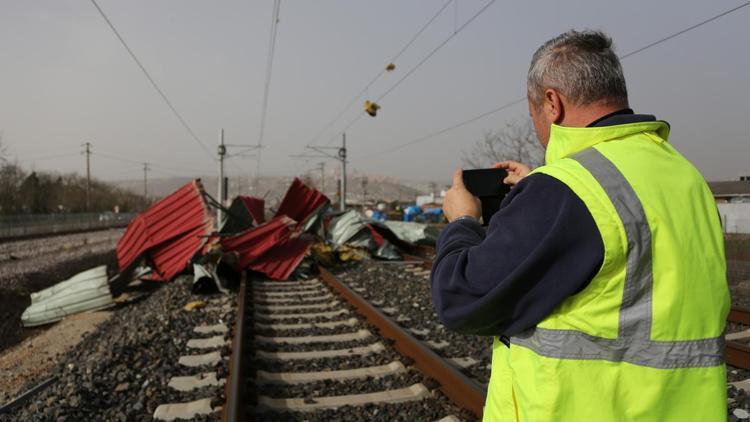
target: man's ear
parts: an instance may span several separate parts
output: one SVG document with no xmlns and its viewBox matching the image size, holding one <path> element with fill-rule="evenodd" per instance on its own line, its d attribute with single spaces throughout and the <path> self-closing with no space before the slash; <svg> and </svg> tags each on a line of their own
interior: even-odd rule
<svg viewBox="0 0 750 422">
<path fill-rule="evenodd" d="M 544 91 L 544 111 L 547 115 L 549 121 L 556 124 L 560 124 L 564 120 L 565 114 L 563 99 L 560 93 L 553 89 L 549 88 Z"/>
</svg>

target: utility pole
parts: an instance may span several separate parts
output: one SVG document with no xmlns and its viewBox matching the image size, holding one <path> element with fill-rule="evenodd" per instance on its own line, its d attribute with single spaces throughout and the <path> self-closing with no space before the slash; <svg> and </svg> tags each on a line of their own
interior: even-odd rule
<svg viewBox="0 0 750 422">
<path fill-rule="evenodd" d="M 347 156 L 346 141 L 346 136 L 344 132 L 341 147 L 329 146 L 321 146 L 307 145 L 305 148 L 316 152 L 317 154 L 309 154 L 290 155 L 290 157 L 295 158 L 307 159 L 312 158 L 331 158 L 337 160 L 341 163 L 341 180 L 338 186 L 341 190 L 340 201 L 340 210 L 344 211 L 346 207 L 346 160 Z M 324 168 L 321 162 L 321 174 L 323 175 Z M 332 153 L 336 150 L 336 154 Z"/>
<path fill-rule="evenodd" d="M 361 184 L 363 193 L 363 208 L 366 206 L 367 192 L 368 178 L 364 175 L 361 180 Z"/>
<path fill-rule="evenodd" d="M 151 170 L 148 163 L 144 162 L 143 164 L 144 180 L 143 179 L 144 185 L 143 184 L 144 189 L 144 193 L 143 195 L 146 202 L 148 202 L 148 198 L 147 179 L 147 172 Z"/>
<path fill-rule="evenodd" d="M 319 162 L 319 167 L 321 174 L 321 186 L 320 190 L 324 195 L 325 193 L 325 162 L 320 161 L 322 162 Z"/>
<path fill-rule="evenodd" d="M 225 198 L 224 185 L 224 158 L 226 154 L 226 147 L 224 143 L 224 132 L 223 128 L 219 131 L 218 154 L 219 171 L 218 180 L 218 188 L 217 193 L 218 197 L 217 199 L 223 207 Z M 217 210 L 217 226 L 221 225 L 223 216 L 220 206 Z"/>
<path fill-rule="evenodd" d="M 82 145 L 85 147 L 84 153 L 86 157 L 86 195 L 85 210 L 87 213 L 90 209 L 91 190 L 90 169 L 91 142 L 86 142 Z"/>
<path fill-rule="evenodd" d="M 346 134 L 342 132 L 342 147 L 339 149 L 338 154 L 342 166 L 341 189 L 341 203 L 340 205 L 341 211 L 345 211 L 346 207 L 346 188 L 347 184 L 346 163 L 347 154 L 346 143 Z"/>
</svg>

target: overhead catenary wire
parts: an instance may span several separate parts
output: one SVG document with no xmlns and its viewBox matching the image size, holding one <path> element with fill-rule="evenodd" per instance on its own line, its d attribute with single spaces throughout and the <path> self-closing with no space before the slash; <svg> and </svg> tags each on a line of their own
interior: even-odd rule
<svg viewBox="0 0 750 422">
<path fill-rule="evenodd" d="M 526 97 L 523 97 L 507 103 L 466 120 L 457 123 L 429 134 L 411 140 L 393 147 L 380 151 L 362 156 L 352 158 L 352 161 L 364 159 L 387 154 L 427 140 L 482 119 L 496 113 L 526 101 Z"/>
<path fill-rule="evenodd" d="M 444 128 L 427 135 L 422 136 L 383 150 L 368 154 L 351 158 L 352 162 L 384 155 L 391 153 L 412 145 L 426 141 L 442 134 L 477 121 L 511 107 L 526 101 L 526 97 L 524 96 L 508 102 L 500 106 Z M 640 47 L 625 54 L 619 56 L 620 60 L 633 56 L 686 33 L 718 19 L 749 5 L 750 5 L 750 0 L 735 7 L 720 13 L 695 24 Z"/>
<path fill-rule="evenodd" d="M 213 158 L 213 155 L 178 111 L 141 62 L 127 43 L 95 0 L 90 0 L 93 5 L 110 28 L 131 57 L 159 95 L 168 107 L 197 144 L 204 150 L 209 157 Z"/>
<path fill-rule="evenodd" d="M 378 73 L 366 84 L 362 90 L 357 93 L 335 117 L 327 124 L 323 128 L 317 135 L 312 138 L 310 144 L 315 144 L 323 133 L 342 117 L 372 86 L 387 70 L 382 66 Z M 389 63 L 395 63 L 421 35 L 443 12 L 450 4 L 453 0 L 447 0 L 437 11 L 412 37 L 390 60 Z M 330 144 L 331 140 L 327 143 Z"/>
<path fill-rule="evenodd" d="M 256 173 L 255 171 L 256 185 L 260 174 L 262 150 L 265 130 L 265 125 L 268 107 L 271 80 L 278 27 L 280 11 L 280 6 L 281 0 L 275 0 L 272 16 L 272 21 L 269 40 L 268 52 L 266 62 L 266 70 L 264 86 L 264 91 L 261 114 L 258 143 L 257 146 L 258 151 L 256 163 Z"/>
<path fill-rule="evenodd" d="M 379 102 L 394 90 L 405 80 L 410 76 L 432 57 L 449 42 L 464 29 L 469 26 L 472 22 L 488 9 L 497 0 L 490 0 L 470 18 L 460 26 L 443 41 L 439 44 L 419 62 L 408 71 L 387 90 L 377 98 L 376 102 Z"/>
<path fill-rule="evenodd" d="M 464 23 L 456 29 L 438 45 L 419 61 L 416 65 L 411 68 L 389 88 L 374 101 L 377 103 L 379 102 L 393 91 L 405 81 L 409 77 L 413 74 L 440 50 L 474 21 L 492 5 L 497 0 L 490 0 Z M 327 144 L 331 143 L 352 126 L 364 115 L 364 112 L 357 114 L 343 129 L 331 138 Z"/>
<path fill-rule="evenodd" d="M 622 60 L 667 41 L 706 24 L 725 16 L 749 5 L 750 5 L 750 0 L 733 8 L 713 16 L 691 26 L 669 35 L 623 55 L 619 57 Z"/>
</svg>

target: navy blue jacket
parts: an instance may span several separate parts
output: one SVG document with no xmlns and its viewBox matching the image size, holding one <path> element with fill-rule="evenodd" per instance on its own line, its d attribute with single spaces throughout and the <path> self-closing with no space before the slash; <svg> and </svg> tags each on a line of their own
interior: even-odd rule
<svg viewBox="0 0 750 422">
<path fill-rule="evenodd" d="M 567 186 L 553 177 L 542 174 L 535 174 L 522 179 L 510 192 L 503 201 L 500 209 L 491 219 L 486 231 L 476 220 L 464 219 L 449 223 L 439 237 L 436 246 L 436 255 L 430 278 L 433 302 L 440 320 L 450 329 L 467 334 L 502 336 L 512 336 L 536 325 L 568 297 L 584 289 L 602 266 L 604 251 L 603 241 L 592 217 L 582 200 Z M 635 115 L 628 109 L 600 118 L 589 126 L 605 126 L 655 120 L 651 115 Z"/>
</svg>

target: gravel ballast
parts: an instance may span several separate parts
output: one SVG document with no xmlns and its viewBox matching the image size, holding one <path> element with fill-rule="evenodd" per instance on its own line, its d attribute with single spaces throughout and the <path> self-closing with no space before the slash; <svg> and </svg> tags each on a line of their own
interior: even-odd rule
<svg viewBox="0 0 750 422">
<path fill-rule="evenodd" d="M 121 309 L 84 339 L 78 347 L 59 359 L 59 363 L 51 375 L 58 376 L 58 381 L 36 396 L 22 408 L 15 410 L 13 414 L 0 416 L 0 421 L 66 420 L 71 421 L 98 420 L 116 421 L 137 420 L 151 420 L 155 408 L 162 404 L 184 402 L 209 397 L 213 399 L 214 406 L 223 404 L 224 387 L 209 387 L 192 392 L 179 392 L 167 387 L 170 377 L 195 374 L 202 372 L 217 371 L 220 378 L 225 378 L 227 370 L 225 360 L 214 368 L 187 368 L 178 364 L 179 356 L 206 352 L 188 349 L 185 345 L 190 338 L 206 337 L 192 332 L 195 325 L 224 323 L 230 326 L 234 317 L 234 298 L 218 295 L 200 297 L 190 293 L 191 277 L 180 277 L 175 282 L 164 285 L 144 300 Z M 208 306 L 188 312 L 183 309 L 184 304 L 195 300 L 205 300 Z M 219 415 L 215 414 L 203 420 L 217 420 Z M 230 304 L 228 312 L 223 309 L 224 304 Z"/>
<path fill-rule="evenodd" d="M 459 334 L 446 329 L 438 319 L 432 306 L 429 282 L 427 277 L 407 270 L 405 266 L 388 265 L 374 261 L 367 261 L 357 265 L 350 265 L 339 269 L 336 273 L 337 278 L 383 311 L 393 307 L 398 311 L 390 316 L 403 327 L 427 333 L 426 335 L 413 334 L 422 340 L 439 343 L 448 342 L 447 346 L 434 351 L 445 358 L 458 358 L 471 357 L 479 362 L 463 371 L 484 385 L 489 382 L 492 338 Z"/>
</svg>

